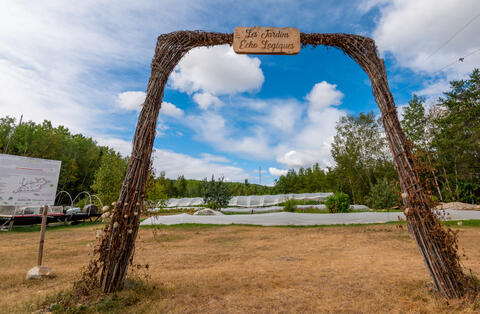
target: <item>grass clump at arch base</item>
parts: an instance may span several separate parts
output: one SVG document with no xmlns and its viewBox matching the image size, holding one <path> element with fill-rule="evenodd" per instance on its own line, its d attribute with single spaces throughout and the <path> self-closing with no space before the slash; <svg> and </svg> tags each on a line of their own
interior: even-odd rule
<svg viewBox="0 0 480 314">
<path fill-rule="evenodd" d="M 144 278 L 136 277 L 128 277 L 125 282 L 125 287 L 120 291 L 109 294 L 102 293 L 100 289 L 90 291 L 89 295 L 81 296 L 77 294 L 71 289 L 64 290 L 56 293 L 51 294 L 42 299 L 37 299 L 35 302 L 25 305 L 23 309 L 25 312 L 40 311 L 40 313 L 114 313 L 142 312 L 142 304 L 147 307 L 148 299 L 154 294 L 166 295 L 172 291 L 168 287 L 161 285 L 155 285 Z"/>
</svg>

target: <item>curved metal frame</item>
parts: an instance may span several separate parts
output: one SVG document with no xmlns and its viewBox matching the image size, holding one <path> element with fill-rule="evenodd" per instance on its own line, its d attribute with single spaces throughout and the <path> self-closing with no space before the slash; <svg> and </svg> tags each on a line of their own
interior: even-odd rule
<svg viewBox="0 0 480 314">
<path fill-rule="evenodd" d="M 62 190 L 63 191 L 58 192 L 55 197 L 55 201 L 59 195 L 63 193 L 67 194 L 68 198 L 69 197 L 71 205 L 69 206 L 73 207 L 73 200 L 70 193 L 66 191 Z"/>
</svg>

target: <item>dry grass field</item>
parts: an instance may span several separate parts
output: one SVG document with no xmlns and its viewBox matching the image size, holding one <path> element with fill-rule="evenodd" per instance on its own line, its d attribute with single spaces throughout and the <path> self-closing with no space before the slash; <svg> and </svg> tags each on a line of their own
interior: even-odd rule
<svg viewBox="0 0 480 314">
<path fill-rule="evenodd" d="M 120 294 L 119 299 L 126 296 L 129 300 L 108 299 L 97 307 L 96 311 L 136 313 L 290 313 L 294 312 L 401 313 L 447 313 L 452 312 L 473 313 L 478 311 L 479 302 L 453 301 L 447 302 L 430 291 L 428 275 L 414 242 L 408 235 L 406 229 L 398 225 L 378 225 L 372 226 L 295 228 L 236 226 L 189 226 L 160 228 L 154 232 L 152 228 L 142 228 L 137 242 L 136 263 L 149 264 L 147 284 L 148 289 L 128 294 Z M 1 255 L 0 287 L 2 294 L 0 301 L 0 312 L 5 313 L 30 311 L 47 296 L 69 288 L 83 266 L 88 262 L 96 230 L 102 227 L 98 225 L 72 228 L 47 228 L 44 264 L 53 268 L 54 277 L 36 281 L 25 281 L 25 273 L 36 263 L 37 232 L 0 233 Z M 463 264 L 480 274 L 480 227 L 461 227 L 460 232 L 460 245 L 468 258 Z"/>
</svg>

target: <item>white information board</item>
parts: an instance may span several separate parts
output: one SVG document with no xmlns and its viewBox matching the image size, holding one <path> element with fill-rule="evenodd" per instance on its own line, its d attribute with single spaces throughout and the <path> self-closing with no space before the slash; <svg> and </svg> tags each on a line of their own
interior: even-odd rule
<svg viewBox="0 0 480 314">
<path fill-rule="evenodd" d="M 61 165 L 61 161 L 0 154 L 0 205 L 14 205 L 21 206 L 34 205 L 38 206 L 47 205 L 54 205 L 59 176 Z"/>
</svg>

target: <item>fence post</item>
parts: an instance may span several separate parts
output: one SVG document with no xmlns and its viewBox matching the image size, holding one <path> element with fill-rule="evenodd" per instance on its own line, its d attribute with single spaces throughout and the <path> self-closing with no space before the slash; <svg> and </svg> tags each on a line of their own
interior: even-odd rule
<svg viewBox="0 0 480 314">
<path fill-rule="evenodd" d="M 46 226 L 47 218 L 47 213 L 48 207 L 46 204 L 43 208 L 42 217 L 41 227 L 40 236 L 39 247 L 38 256 L 38 260 L 37 265 L 40 266 L 42 265 L 43 253 L 44 242 Z"/>
</svg>

